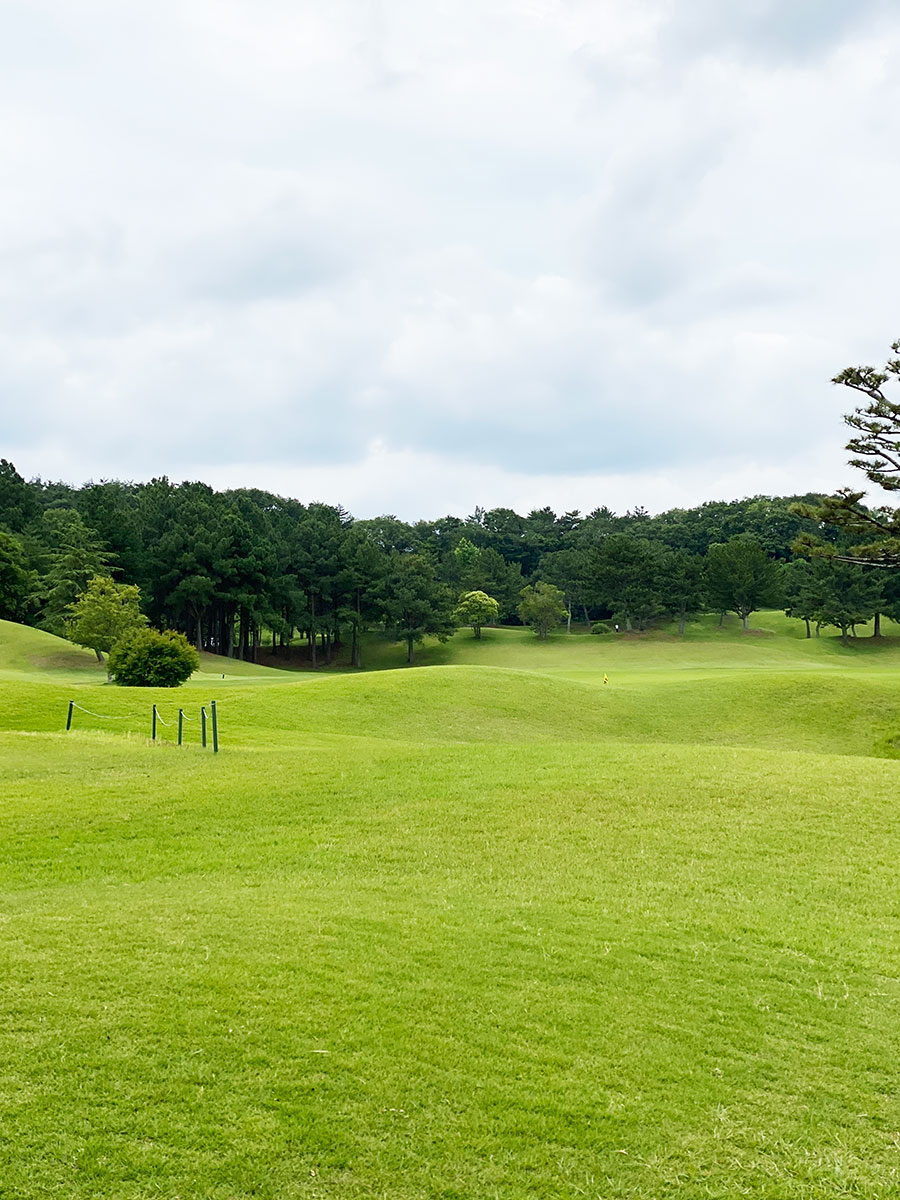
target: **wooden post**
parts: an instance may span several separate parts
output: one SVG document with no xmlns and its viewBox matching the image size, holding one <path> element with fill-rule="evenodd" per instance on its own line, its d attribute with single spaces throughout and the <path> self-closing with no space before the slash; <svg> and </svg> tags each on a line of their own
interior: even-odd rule
<svg viewBox="0 0 900 1200">
<path fill-rule="evenodd" d="M 207 744 L 207 717 L 206 706 L 201 706 L 201 744 L 204 749 Z"/>
<path fill-rule="evenodd" d="M 66 725 L 66 731 L 70 730 L 72 723 L 73 716 L 74 702 L 70 700 L 68 703 L 68 709 Z"/>
<path fill-rule="evenodd" d="M 178 725 L 177 744 L 181 747 L 183 739 L 183 709 L 179 708 L 178 713 Z"/>
<path fill-rule="evenodd" d="M 216 707 L 216 701 L 211 701 L 212 735 L 213 748 L 214 754 L 218 752 L 217 714 Z"/>
<path fill-rule="evenodd" d="M 154 702 L 152 709 L 152 740 L 156 741 L 157 719 L 157 708 Z"/>
</svg>

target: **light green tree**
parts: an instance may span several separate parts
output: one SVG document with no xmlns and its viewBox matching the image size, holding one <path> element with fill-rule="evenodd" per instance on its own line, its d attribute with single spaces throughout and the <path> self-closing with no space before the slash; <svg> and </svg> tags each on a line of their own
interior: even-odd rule
<svg viewBox="0 0 900 1200">
<path fill-rule="evenodd" d="M 140 589 L 135 585 L 116 584 L 110 577 L 94 576 L 90 580 L 86 589 L 69 608 L 70 617 L 65 627 L 69 640 L 94 651 L 99 662 L 103 662 L 103 653 L 108 653 L 118 642 L 147 625 L 147 619 L 140 610 Z"/>
<path fill-rule="evenodd" d="M 497 621 L 499 614 L 499 604 L 497 600 L 480 590 L 474 590 L 461 593 L 453 614 L 454 619 L 461 625 L 470 626 L 473 630 L 476 640 L 481 638 L 481 630 L 483 626 Z"/>
<path fill-rule="evenodd" d="M 554 585 L 543 581 L 539 581 L 533 586 L 527 586 L 521 593 L 522 599 L 518 608 L 518 614 L 523 623 L 531 626 L 540 640 L 546 640 L 550 630 L 561 622 L 567 611 L 564 593 Z"/>
<path fill-rule="evenodd" d="M 452 552 L 453 566 L 456 584 L 466 590 L 474 588 L 476 584 L 481 581 L 478 579 L 481 550 L 463 535 Z"/>
</svg>

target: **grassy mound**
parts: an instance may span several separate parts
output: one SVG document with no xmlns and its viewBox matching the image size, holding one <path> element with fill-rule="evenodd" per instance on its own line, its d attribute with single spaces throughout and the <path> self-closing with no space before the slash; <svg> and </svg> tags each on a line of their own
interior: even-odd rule
<svg viewBox="0 0 900 1200">
<path fill-rule="evenodd" d="M 106 680 L 106 669 L 93 652 L 47 632 L 0 619 L 0 678 L 77 683 L 88 683 Z M 273 681 L 286 678 L 286 672 L 234 659 L 202 653 L 197 682 L 205 682 L 205 676 L 230 679 L 266 679 Z"/>
<path fill-rule="evenodd" d="M 7 678 L 31 678 L 50 675 L 69 678 L 77 682 L 105 677 L 105 670 L 92 651 L 86 650 L 52 634 L 16 623 L 0 620 L 0 676 Z"/>
<path fill-rule="evenodd" d="M 642 634 L 596 635 L 558 631 L 543 643 L 529 630 L 521 628 L 486 629 L 477 641 L 469 630 L 461 630 L 446 644 L 429 640 L 415 654 L 419 665 L 479 665 L 602 678 L 603 671 L 736 670 L 741 668 L 782 670 L 837 669 L 858 665 L 900 671 L 900 625 L 883 620 L 884 637 L 872 639 L 869 627 L 860 626 L 859 635 L 845 645 L 834 631 L 825 630 L 820 637 L 805 638 L 805 624 L 775 612 L 754 613 L 752 630 L 745 634 L 733 615 L 720 629 L 717 616 L 704 617 L 688 626 L 684 637 L 678 636 L 674 626 Z M 373 637 L 365 647 L 364 662 L 368 668 L 384 669 L 402 666 L 402 647 Z"/>
<path fill-rule="evenodd" d="M 276 687 L 251 686 L 252 678 L 223 680 L 214 673 L 180 689 L 131 689 L 11 680 L 4 686 L 4 728 L 48 732 L 63 730 L 69 698 L 78 701 L 73 730 L 146 734 L 154 702 L 167 725 L 159 730 L 161 740 L 172 740 L 179 706 L 193 722 L 187 736 L 196 739 L 200 705 L 216 698 L 223 739 L 229 746 L 255 748 L 384 739 L 412 744 L 496 742 L 519 746 L 551 742 L 687 744 L 712 744 L 870 756 L 895 756 L 895 736 L 900 730 L 900 697 L 896 676 L 887 672 L 665 672 L 611 675 L 608 686 L 597 680 L 479 667 L 444 667 L 349 676 L 290 678 Z"/>
</svg>

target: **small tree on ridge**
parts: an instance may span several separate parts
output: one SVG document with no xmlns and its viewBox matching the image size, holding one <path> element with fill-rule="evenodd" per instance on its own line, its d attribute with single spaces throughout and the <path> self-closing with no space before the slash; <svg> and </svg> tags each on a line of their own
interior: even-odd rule
<svg viewBox="0 0 900 1200">
<path fill-rule="evenodd" d="M 459 624 L 472 627 L 475 639 L 481 639 L 481 630 L 483 626 L 497 621 L 499 614 L 499 605 L 497 600 L 480 590 L 466 591 L 460 596 L 453 614 L 455 619 Z"/>
</svg>

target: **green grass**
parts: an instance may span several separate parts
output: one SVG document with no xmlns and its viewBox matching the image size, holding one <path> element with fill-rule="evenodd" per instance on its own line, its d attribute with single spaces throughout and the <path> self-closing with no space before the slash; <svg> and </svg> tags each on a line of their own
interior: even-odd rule
<svg viewBox="0 0 900 1200">
<path fill-rule="evenodd" d="M 52 680 L 62 683 L 106 683 L 106 666 L 98 661 L 93 651 L 86 650 L 52 634 L 0 619 L 0 680 Z M 204 685 L 225 675 L 226 680 L 282 681 L 289 677 L 286 672 L 273 670 L 269 667 L 203 653 L 200 657 L 200 666 L 191 683 Z"/>
<path fill-rule="evenodd" d="M 900 704 L 900 641 L 842 647 L 831 637 L 807 642 L 773 613 L 760 616 L 769 637 L 697 627 L 685 638 L 559 637 L 547 647 L 520 631 L 493 631 L 422 649 L 427 669 L 301 676 L 217 663 L 179 691 L 115 689 L 83 658 L 47 659 L 45 636 L 0 624 L 0 1197 L 29 1197 L 392 1198 L 549 1197 L 887 1197 L 900 1193 L 900 901 L 900 764 L 889 757 Z M 147 742 L 151 703 L 167 718 L 216 698 L 224 748 L 217 758 L 197 747 Z M 77 712 L 74 733 L 62 732 L 69 697 L 108 720 Z M 373 639 L 369 659 L 397 651 Z"/>
</svg>

